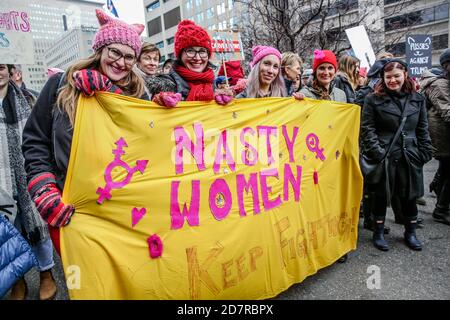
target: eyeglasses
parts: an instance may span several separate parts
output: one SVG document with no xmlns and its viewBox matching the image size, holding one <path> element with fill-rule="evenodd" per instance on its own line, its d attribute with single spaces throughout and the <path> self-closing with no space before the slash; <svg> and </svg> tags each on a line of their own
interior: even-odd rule
<svg viewBox="0 0 450 320">
<path fill-rule="evenodd" d="M 108 57 L 114 61 L 112 62 L 114 62 L 122 58 L 123 57 L 126 65 L 131 66 L 136 62 L 136 58 L 134 55 L 130 54 L 124 54 L 119 50 L 115 48 L 107 47 L 108 51 Z"/>
<path fill-rule="evenodd" d="M 192 48 L 189 48 L 185 50 L 186 56 L 190 58 L 193 58 L 198 54 L 200 58 L 205 59 L 209 57 L 209 53 L 207 49 L 201 48 L 203 49 L 196 50 Z"/>
</svg>

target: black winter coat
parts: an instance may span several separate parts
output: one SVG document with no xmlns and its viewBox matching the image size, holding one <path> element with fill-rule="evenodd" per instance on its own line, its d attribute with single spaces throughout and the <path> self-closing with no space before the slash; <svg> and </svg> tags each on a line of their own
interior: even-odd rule
<svg viewBox="0 0 450 320">
<path fill-rule="evenodd" d="M 46 83 L 40 94 L 24 128 L 22 149 L 25 160 L 25 167 L 28 182 L 37 175 L 46 172 L 50 172 L 56 175 L 58 187 L 63 190 L 69 159 L 73 132 L 73 129 L 66 113 L 61 112 L 59 108 L 53 107 L 56 103 L 58 87 L 63 73 L 59 73 L 52 76 Z"/>
<path fill-rule="evenodd" d="M 382 96 L 371 94 L 366 97 L 363 109 L 361 136 L 364 153 L 375 162 L 382 160 L 401 122 L 402 114 L 401 106 L 404 106 L 407 119 L 402 131 L 398 139 L 391 149 L 391 153 L 388 157 L 388 175 L 391 195 L 395 194 L 400 197 L 405 197 L 411 200 L 423 196 L 424 192 L 423 171 L 423 165 L 432 159 L 432 150 L 428 127 L 427 115 L 425 98 L 419 92 L 400 96 L 393 94 Z M 386 181 L 384 176 L 381 181 L 372 188 L 377 196 L 386 197 Z M 395 102 L 400 103 L 399 107 Z"/>
<path fill-rule="evenodd" d="M 334 86 L 344 91 L 346 95 L 347 99 L 347 103 L 355 103 L 355 92 L 347 78 L 339 74 L 337 74 L 334 79 Z"/>
</svg>

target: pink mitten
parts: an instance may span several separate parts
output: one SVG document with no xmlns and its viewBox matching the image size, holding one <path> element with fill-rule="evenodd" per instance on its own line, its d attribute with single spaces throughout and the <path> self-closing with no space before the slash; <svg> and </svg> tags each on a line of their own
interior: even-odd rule
<svg viewBox="0 0 450 320">
<path fill-rule="evenodd" d="M 225 89 L 216 89 L 215 94 L 215 99 L 217 103 L 221 105 L 225 105 L 229 103 L 233 98 L 233 92 L 231 89 L 227 88 Z"/>
<path fill-rule="evenodd" d="M 163 106 L 170 107 L 175 107 L 180 100 L 181 102 L 182 97 L 180 93 L 166 92 L 160 92 L 154 96 L 152 100 L 158 104 Z"/>
</svg>

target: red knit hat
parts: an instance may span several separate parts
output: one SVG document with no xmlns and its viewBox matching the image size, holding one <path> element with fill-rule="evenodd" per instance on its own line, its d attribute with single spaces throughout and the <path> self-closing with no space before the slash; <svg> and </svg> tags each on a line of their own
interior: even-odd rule
<svg viewBox="0 0 450 320">
<path fill-rule="evenodd" d="M 196 46 L 206 48 L 209 52 L 209 57 L 211 57 L 212 52 L 211 39 L 208 33 L 204 29 L 197 25 L 193 21 L 187 20 L 182 20 L 178 25 L 177 31 L 175 35 L 174 47 L 175 49 L 175 54 L 177 58 L 181 58 L 181 53 L 183 49 Z"/>
<path fill-rule="evenodd" d="M 336 71 L 337 69 L 337 60 L 335 55 L 332 51 L 328 50 L 316 50 L 314 51 L 313 72 L 315 72 L 318 66 L 324 63 L 329 63 L 333 65 Z"/>
</svg>

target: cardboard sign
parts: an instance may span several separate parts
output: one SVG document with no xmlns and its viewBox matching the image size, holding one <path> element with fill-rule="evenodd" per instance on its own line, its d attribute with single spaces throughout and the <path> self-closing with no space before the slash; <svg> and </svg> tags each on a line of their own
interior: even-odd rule
<svg viewBox="0 0 450 320">
<path fill-rule="evenodd" d="M 211 61 L 219 62 L 223 60 L 227 61 L 234 60 L 244 60 L 244 55 L 242 43 L 240 39 L 240 33 L 236 32 L 228 31 L 213 31 L 207 30 L 212 40 L 212 52 Z"/>
<path fill-rule="evenodd" d="M 5 0 L 1 0 L 0 17 L 0 63 L 9 64 L 35 64 L 34 53 L 34 48 L 31 30 L 30 15 L 30 9 L 25 3 L 17 4 L 17 1 Z"/>
<path fill-rule="evenodd" d="M 364 26 L 359 26 L 354 28 L 346 29 L 345 31 L 353 50 L 354 54 L 360 61 L 360 67 L 365 67 L 370 68 L 376 59 L 372 46 L 367 33 Z"/>
<path fill-rule="evenodd" d="M 408 72 L 411 77 L 420 77 L 425 70 L 431 68 L 432 64 L 432 35 L 406 35 L 406 61 L 408 64 Z"/>
</svg>

